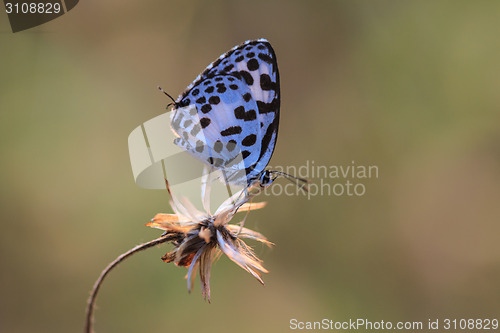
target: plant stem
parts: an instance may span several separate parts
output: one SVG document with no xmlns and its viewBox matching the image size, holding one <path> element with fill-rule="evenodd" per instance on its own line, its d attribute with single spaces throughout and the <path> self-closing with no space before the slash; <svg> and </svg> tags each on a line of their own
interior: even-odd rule
<svg viewBox="0 0 500 333">
<path fill-rule="evenodd" d="M 93 328 L 93 317 L 95 301 L 99 290 L 105 278 L 114 267 L 115 267 L 122 261 L 128 257 L 138 252 L 159 244 L 160 244 L 168 241 L 172 239 L 166 235 L 153 240 L 136 246 L 128 251 L 124 253 L 119 256 L 104 269 L 92 288 L 92 291 L 87 303 L 85 326 L 84 333 L 94 333 Z"/>
</svg>

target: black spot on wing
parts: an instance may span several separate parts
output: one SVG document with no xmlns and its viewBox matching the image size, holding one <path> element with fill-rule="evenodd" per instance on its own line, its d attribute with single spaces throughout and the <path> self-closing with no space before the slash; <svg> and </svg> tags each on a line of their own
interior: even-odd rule
<svg viewBox="0 0 500 333">
<path fill-rule="evenodd" d="M 224 66 L 224 70 L 225 72 L 229 72 L 235 67 L 233 66 L 235 65 L 231 64 L 227 66 L 225 68 Z"/>
<path fill-rule="evenodd" d="M 263 90 L 267 91 L 272 90 L 276 90 L 276 83 L 273 82 L 269 75 L 265 74 L 261 74 L 260 77 L 260 85 Z"/>
<path fill-rule="evenodd" d="M 219 104 L 220 100 L 221 99 L 217 96 L 211 96 L 208 101 L 209 101 L 210 104 L 215 105 Z"/>
<path fill-rule="evenodd" d="M 261 142 L 261 149 L 259 157 L 258 161 L 259 159 L 260 161 L 265 153 L 266 153 L 273 138 L 273 136 L 276 136 L 275 139 L 274 143 L 276 143 L 278 129 L 279 119 L 277 116 L 273 121 L 268 127 L 265 134 L 264 135 Z"/>
<path fill-rule="evenodd" d="M 224 59 L 225 58 L 219 58 L 213 62 L 210 69 L 212 69 L 218 66 Z"/>
<path fill-rule="evenodd" d="M 221 135 L 223 136 L 227 136 L 232 135 L 239 134 L 242 132 L 242 128 L 239 126 L 232 126 L 220 132 Z"/>
<path fill-rule="evenodd" d="M 253 85 L 254 80 L 251 74 L 247 71 L 241 70 L 243 71 L 239 71 L 240 76 L 243 78 L 247 85 Z"/>
<path fill-rule="evenodd" d="M 274 112 L 274 113 L 278 112 L 279 108 L 279 101 L 278 99 L 274 99 L 271 103 L 266 103 L 259 101 L 257 101 L 257 105 L 259 110 L 259 113 L 262 114 Z"/>
<path fill-rule="evenodd" d="M 242 79 L 242 77 L 240 73 L 235 71 L 236 72 L 231 72 L 230 75 L 240 80 Z"/>
<path fill-rule="evenodd" d="M 201 111 L 204 113 L 207 113 L 211 111 L 212 109 L 211 105 L 210 104 L 206 104 L 201 107 Z"/>
<path fill-rule="evenodd" d="M 234 112 L 236 119 L 241 119 L 247 121 L 255 120 L 257 118 L 257 114 L 255 110 L 253 110 L 245 111 L 245 108 L 242 106 L 238 106 L 240 107 L 235 108 Z"/>
<path fill-rule="evenodd" d="M 249 71 L 254 71 L 259 69 L 259 61 L 258 63 L 257 59 L 253 58 L 254 59 L 250 59 L 247 64 L 247 67 Z"/>
<path fill-rule="evenodd" d="M 203 129 L 207 127 L 211 123 L 211 119 L 206 117 L 204 117 L 200 119 L 200 122 L 201 126 Z"/>
<path fill-rule="evenodd" d="M 244 118 L 245 110 L 244 106 L 241 105 L 234 109 L 234 112 L 236 119 L 242 119 Z"/>
<path fill-rule="evenodd" d="M 258 58 L 265 62 L 269 64 L 272 64 L 273 62 L 272 58 L 267 54 L 263 53 L 259 53 Z"/>
<path fill-rule="evenodd" d="M 255 168 L 256 167 L 256 163 L 246 168 L 245 171 L 246 175 L 250 174 Z M 249 180 L 249 184 L 250 182 L 252 180 Z"/>
<path fill-rule="evenodd" d="M 242 140 L 242 145 L 248 147 L 254 145 L 256 142 L 257 136 L 255 134 L 251 134 L 247 136 Z"/>
<path fill-rule="evenodd" d="M 226 92 L 227 89 L 224 84 L 220 84 L 220 87 L 218 83 L 217 91 L 218 93 L 223 94 L 225 92 Z"/>
</svg>

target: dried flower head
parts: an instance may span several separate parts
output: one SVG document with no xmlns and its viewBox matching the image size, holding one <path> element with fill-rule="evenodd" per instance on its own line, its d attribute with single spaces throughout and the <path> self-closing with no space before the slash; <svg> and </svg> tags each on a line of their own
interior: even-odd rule
<svg viewBox="0 0 500 333">
<path fill-rule="evenodd" d="M 225 254 L 233 261 L 252 275 L 262 284 L 261 272 L 265 273 L 269 272 L 261 265 L 262 261 L 256 257 L 252 248 L 245 244 L 244 238 L 256 240 L 269 246 L 273 245 L 261 234 L 243 227 L 243 220 L 240 225 L 229 224 L 229 222 L 237 212 L 246 212 L 264 207 L 266 203 L 249 203 L 250 198 L 256 194 L 250 194 L 252 189 L 245 189 L 235 194 L 222 203 L 213 215 L 209 213 L 209 183 L 206 178 L 202 184 L 202 193 L 203 205 L 206 212 L 201 212 L 186 198 L 177 199 L 172 193 L 167 182 L 167 188 L 171 197 L 170 204 L 176 214 L 157 214 L 147 226 L 164 230 L 164 235 L 174 246 L 173 250 L 165 254 L 161 259 L 166 262 L 172 262 L 179 266 L 188 268 L 187 278 L 188 292 L 192 290 L 196 270 L 199 270 L 203 297 L 210 302 L 210 271 L 212 263 L 220 256 L 221 252 Z"/>
</svg>

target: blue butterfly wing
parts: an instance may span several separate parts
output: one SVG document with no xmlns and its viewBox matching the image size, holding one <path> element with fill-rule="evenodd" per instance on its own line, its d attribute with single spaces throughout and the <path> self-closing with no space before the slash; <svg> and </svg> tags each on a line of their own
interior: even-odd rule
<svg viewBox="0 0 500 333">
<path fill-rule="evenodd" d="M 201 161 L 229 171 L 233 176 L 234 182 L 241 182 L 241 172 L 236 176 L 237 171 L 243 171 L 248 184 L 259 176 L 268 164 L 273 152 L 277 137 L 279 122 L 280 94 L 279 73 L 275 53 L 268 41 L 261 39 L 246 42 L 225 53 L 205 69 L 176 101 L 177 106 L 172 117 L 172 129 L 180 136 L 176 143 Z M 192 105 L 196 107 L 197 113 L 180 111 L 180 109 Z M 235 163 L 235 154 L 239 154 L 244 162 Z M 202 152 L 199 143 L 204 142 L 207 146 Z M 192 136 L 193 127 L 196 135 Z"/>
<path fill-rule="evenodd" d="M 204 163 L 207 163 L 217 168 L 227 171 L 228 180 L 234 183 L 246 183 L 246 176 L 245 167 L 246 163 L 256 163 L 259 156 L 260 138 L 256 135 L 260 134 L 260 123 L 257 117 L 257 102 L 252 99 L 245 100 L 242 96 L 242 90 L 249 94 L 249 89 L 238 80 L 231 75 L 222 74 L 203 81 L 198 85 L 187 95 L 187 99 L 194 101 L 187 106 L 178 108 L 172 111 L 172 128 L 178 135 L 175 143 Z M 224 93 L 214 93 L 217 89 Z"/>
</svg>

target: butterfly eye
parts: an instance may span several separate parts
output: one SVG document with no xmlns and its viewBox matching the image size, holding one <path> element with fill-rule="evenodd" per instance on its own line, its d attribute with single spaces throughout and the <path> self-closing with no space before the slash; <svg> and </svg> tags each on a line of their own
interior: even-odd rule
<svg viewBox="0 0 500 333">
<path fill-rule="evenodd" d="M 189 105 L 190 103 L 190 102 L 189 98 L 182 100 L 179 104 L 178 102 L 178 107 L 184 107 Z"/>
<path fill-rule="evenodd" d="M 266 187 L 270 185 L 273 181 L 275 179 L 271 179 L 270 172 L 267 170 L 262 173 L 260 181 L 260 186 L 262 187 Z"/>
</svg>

